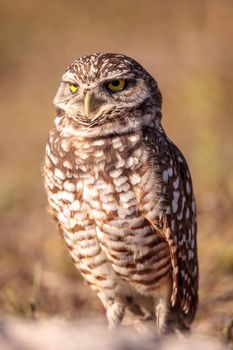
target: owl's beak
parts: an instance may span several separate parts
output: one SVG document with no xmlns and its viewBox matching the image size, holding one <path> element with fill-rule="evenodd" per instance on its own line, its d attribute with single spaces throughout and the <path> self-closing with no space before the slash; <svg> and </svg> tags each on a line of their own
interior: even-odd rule
<svg viewBox="0 0 233 350">
<path fill-rule="evenodd" d="M 90 116 L 91 106 L 91 92 L 89 91 L 87 91 L 85 96 L 84 105 L 86 116 L 88 117 Z"/>
<path fill-rule="evenodd" d="M 95 96 L 94 92 L 87 90 L 84 99 L 84 108 L 87 119 L 93 117 L 93 112 L 95 115 L 99 112 L 98 111 L 104 103 L 105 101 Z"/>
</svg>

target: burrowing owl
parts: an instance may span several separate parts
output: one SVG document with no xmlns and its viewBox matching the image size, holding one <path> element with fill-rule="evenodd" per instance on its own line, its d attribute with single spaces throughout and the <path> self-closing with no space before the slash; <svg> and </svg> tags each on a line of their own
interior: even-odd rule
<svg viewBox="0 0 233 350">
<path fill-rule="evenodd" d="M 104 305 L 110 327 L 120 324 L 126 310 L 155 319 L 157 327 L 163 331 L 176 328 L 187 329 L 195 316 L 198 299 L 198 270 L 196 240 L 196 221 L 195 204 L 190 173 L 183 155 L 167 137 L 161 125 L 161 109 L 162 97 L 156 81 L 135 60 L 120 54 L 93 54 L 74 61 L 67 69 L 62 78 L 60 86 L 54 99 L 54 103 L 57 108 L 57 115 L 55 119 L 55 128 L 50 131 L 47 147 L 44 171 L 46 188 L 50 205 L 75 264 L 88 284 L 94 289 Z"/>
</svg>

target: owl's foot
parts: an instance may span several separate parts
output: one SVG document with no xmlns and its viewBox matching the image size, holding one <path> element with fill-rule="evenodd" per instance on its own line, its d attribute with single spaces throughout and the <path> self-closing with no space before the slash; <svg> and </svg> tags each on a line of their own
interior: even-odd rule
<svg viewBox="0 0 233 350">
<path fill-rule="evenodd" d="M 110 330 L 115 328 L 119 326 L 124 316 L 125 310 L 125 305 L 118 302 L 113 302 L 113 303 L 108 305 L 106 313 L 109 327 Z"/>
<path fill-rule="evenodd" d="M 164 333 L 165 332 L 166 324 L 166 318 L 167 312 L 166 303 L 164 299 L 160 298 L 156 301 L 155 308 L 156 327 L 160 333 Z"/>
</svg>

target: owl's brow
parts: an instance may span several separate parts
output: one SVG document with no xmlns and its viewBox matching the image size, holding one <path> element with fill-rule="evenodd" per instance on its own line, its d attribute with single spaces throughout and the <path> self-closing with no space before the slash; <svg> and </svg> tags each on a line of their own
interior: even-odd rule
<svg viewBox="0 0 233 350">
<path fill-rule="evenodd" d="M 135 78 L 134 74 L 128 71 L 127 71 L 117 74 L 111 75 L 98 79 L 98 83 L 106 83 L 112 80 L 120 79 L 120 78 L 128 80 L 133 79 Z M 96 84 L 96 82 L 95 81 L 88 84 L 85 84 L 77 78 L 75 78 L 73 74 L 69 74 L 65 73 L 62 77 L 62 82 L 67 83 L 71 82 L 74 83 L 82 85 L 82 86 L 86 85 L 89 87 Z"/>
<path fill-rule="evenodd" d="M 128 71 L 124 71 L 126 72 L 122 72 L 118 74 L 110 75 L 107 76 L 101 79 L 98 80 L 102 83 L 103 82 L 107 82 L 113 80 L 115 80 L 121 78 L 127 79 L 131 79 L 136 78 L 134 77 L 136 76 Z"/>
<path fill-rule="evenodd" d="M 73 83 L 77 83 L 77 79 L 73 78 L 75 77 L 63 75 L 61 81 L 65 83 L 69 83 L 69 82 Z"/>
</svg>

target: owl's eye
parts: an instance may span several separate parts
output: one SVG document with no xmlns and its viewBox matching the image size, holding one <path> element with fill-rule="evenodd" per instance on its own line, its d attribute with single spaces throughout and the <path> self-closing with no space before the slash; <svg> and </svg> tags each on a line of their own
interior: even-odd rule
<svg viewBox="0 0 233 350">
<path fill-rule="evenodd" d="M 124 89 L 126 84 L 126 81 L 124 79 L 120 79 L 118 80 L 114 80 L 110 81 L 107 85 L 107 88 L 112 91 L 120 91 Z"/>
<path fill-rule="evenodd" d="M 73 94 L 78 90 L 78 86 L 77 85 L 73 83 L 69 83 L 69 89 L 72 94 Z"/>
</svg>

